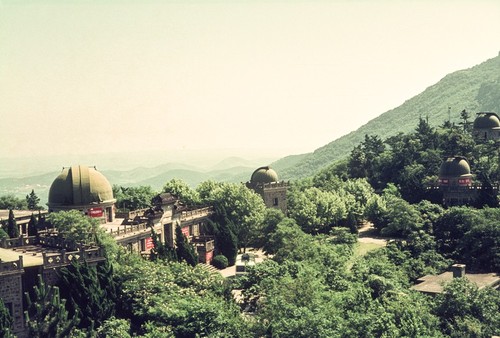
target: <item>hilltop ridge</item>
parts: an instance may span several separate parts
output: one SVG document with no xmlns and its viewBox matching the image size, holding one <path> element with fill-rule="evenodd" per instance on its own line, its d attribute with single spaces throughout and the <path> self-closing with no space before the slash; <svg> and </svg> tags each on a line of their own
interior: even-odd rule
<svg viewBox="0 0 500 338">
<path fill-rule="evenodd" d="M 456 71 L 447 75 L 435 84 L 428 87 L 421 93 L 407 100 L 401 105 L 382 114 L 355 130 L 317 149 L 311 153 L 296 155 L 291 155 L 274 162 L 272 166 L 280 172 L 280 176 L 285 179 L 296 179 L 310 176 L 328 165 L 349 155 L 354 146 L 360 143 L 366 134 L 377 135 L 383 139 L 401 132 L 407 132 L 416 128 L 419 118 L 428 118 L 430 125 L 441 125 L 450 118 L 451 123 L 459 122 L 460 112 L 464 109 L 473 115 L 480 111 L 500 111 L 500 52 L 499 55 L 470 68 Z"/>
</svg>

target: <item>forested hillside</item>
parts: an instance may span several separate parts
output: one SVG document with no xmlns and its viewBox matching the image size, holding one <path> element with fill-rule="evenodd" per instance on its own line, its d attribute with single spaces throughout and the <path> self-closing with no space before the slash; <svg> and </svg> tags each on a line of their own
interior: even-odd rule
<svg viewBox="0 0 500 338">
<path fill-rule="evenodd" d="M 382 114 L 356 130 L 316 150 L 312 153 L 294 156 L 289 156 L 274 163 L 273 167 L 277 169 L 283 179 L 295 179 L 310 176 L 322 168 L 339 159 L 344 158 L 349 154 L 353 147 L 363 141 L 365 135 L 377 135 L 383 139 L 401 132 L 407 132 L 414 129 L 420 118 L 428 118 L 429 123 L 434 126 L 440 125 L 451 117 L 451 122 L 458 123 L 460 119 L 460 112 L 465 109 L 474 117 L 478 111 L 500 111 L 500 55 L 468 69 L 457 71 L 446 76 L 439 82 L 429 87 L 422 93 L 408 100 L 398 107 Z M 450 115 L 447 107 L 451 107 Z"/>
</svg>

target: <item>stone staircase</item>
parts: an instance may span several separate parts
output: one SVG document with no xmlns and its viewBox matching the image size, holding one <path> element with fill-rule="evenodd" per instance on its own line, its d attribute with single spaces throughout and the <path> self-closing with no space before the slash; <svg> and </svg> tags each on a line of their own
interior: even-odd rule
<svg viewBox="0 0 500 338">
<path fill-rule="evenodd" d="M 212 273 L 220 273 L 220 271 L 218 269 L 211 265 L 203 263 L 199 263 L 198 265 L 205 270 Z"/>
</svg>

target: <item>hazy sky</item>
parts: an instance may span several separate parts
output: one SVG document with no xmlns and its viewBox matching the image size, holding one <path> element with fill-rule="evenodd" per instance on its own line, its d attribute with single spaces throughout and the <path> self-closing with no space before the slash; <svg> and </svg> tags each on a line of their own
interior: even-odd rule
<svg viewBox="0 0 500 338">
<path fill-rule="evenodd" d="M 0 1 L 0 157 L 11 156 L 116 152 L 131 150 L 211 150 L 232 149 L 234 154 L 287 155 L 312 151 L 355 129 L 378 115 L 401 104 L 453 71 L 473 66 L 497 55 L 500 50 L 500 1 L 163 1 Z"/>
</svg>

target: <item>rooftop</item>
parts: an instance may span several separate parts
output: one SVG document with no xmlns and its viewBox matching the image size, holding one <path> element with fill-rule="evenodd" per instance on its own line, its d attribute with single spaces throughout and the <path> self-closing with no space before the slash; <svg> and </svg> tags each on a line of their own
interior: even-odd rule
<svg viewBox="0 0 500 338">
<path fill-rule="evenodd" d="M 19 255 L 23 257 L 23 266 L 26 267 L 40 266 L 43 265 L 43 259 L 42 252 L 46 249 L 39 246 L 35 246 L 26 246 L 10 249 L 0 248 L 0 261 L 7 262 L 16 261 L 19 259 Z"/>
<path fill-rule="evenodd" d="M 431 294 L 435 294 L 442 293 L 444 288 L 445 284 L 451 282 L 453 278 L 453 272 L 448 271 L 438 275 L 429 275 L 422 277 L 418 279 L 419 284 L 412 286 L 411 289 L 425 293 Z M 495 273 L 475 274 L 469 273 L 464 276 L 469 280 L 469 281 L 477 285 L 478 288 L 481 289 L 485 287 L 495 287 L 500 285 L 500 276 Z"/>
<path fill-rule="evenodd" d="M 29 222 L 29 220 L 32 214 L 34 214 L 37 218 L 39 211 L 37 210 L 13 210 L 14 216 L 18 224 L 21 224 Z M 3 221 L 8 220 L 9 214 L 9 210 L 1 209 L 0 210 L 0 221 Z M 47 214 L 47 210 L 41 210 L 40 212 L 42 215 Z"/>
</svg>

